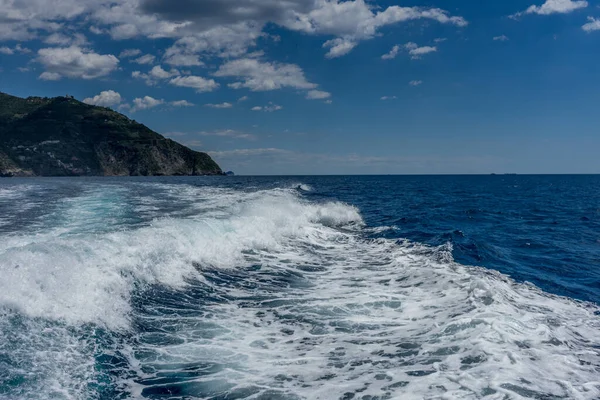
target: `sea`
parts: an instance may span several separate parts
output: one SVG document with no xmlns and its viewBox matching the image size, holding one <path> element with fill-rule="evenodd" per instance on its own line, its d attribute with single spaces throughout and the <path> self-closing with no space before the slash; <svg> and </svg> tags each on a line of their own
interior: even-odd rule
<svg viewBox="0 0 600 400">
<path fill-rule="evenodd" d="M 290 399 L 503 399 L 600 399 L 600 175 L 559 176 L 489 175 L 485 176 L 373 176 L 40 178 L 0 180 L 0 399 Z"/>
</svg>

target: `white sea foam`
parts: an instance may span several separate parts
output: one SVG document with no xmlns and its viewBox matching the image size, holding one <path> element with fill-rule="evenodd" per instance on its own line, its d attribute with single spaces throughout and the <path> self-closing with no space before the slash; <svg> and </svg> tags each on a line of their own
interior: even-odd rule
<svg viewBox="0 0 600 400">
<path fill-rule="evenodd" d="M 235 389 L 258 387 L 263 395 L 317 399 L 339 398 L 346 392 L 360 398 L 422 399 L 427 398 L 550 398 L 595 399 L 600 396 L 598 336 L 599 323 L 594 306 L 546 294 L 534 287 L 515 283 L 501 274 L 477 268 L 470 268 L 452 262 L 447 248 L 432 249 L 415 244 L 360 240 L 352 235 L 320 231 L 308 240 L 327 240 L 327 246 L 301 255 L 290 247 L 268 262 L 272 268 L 281 268 L 282 260 L 291 260 L 298 265 L 319 265 L 327 268 L 305 276 L 313 285 L 275 293 L 273 299 L 253 302 L 243 301 L 243 306 L 233 303 L 212 307 L 214 337 L 197 339 L 185 328 L 191 323 L 180 319 L 177 335 L 182 339 L 178 345 L 156 348 L 150 343 L 145 350 L 158 356 L 147 364 L 179 366 L 199 361 L 228 367 L 213 375 L 195 379 L 208 385 L 218 379 L 231 382 Z M 253 293 L 232 292 L 245 300 Z"/>
<path fill-rule="evenodd" d="M 598 307 L 545 293 L 530 285 L 518 284 L 498 273 L 453 262 L 449 247 L 432 248 L 414 243 L 366 239 L 361 236 L 362 221 L 357 209 L 341 203 L 308 203 L 293 189 L 246 192 L 223 189 L 165 185 L 157 188 L 182 205 L 181 209 L 137 229 L 106 232 L 81 229 L 84 219 L 96 221 L 97 215 L 114 209 L 109 206 L 98 208 L 96 202 L 120 202 L 126 195 L 107 201 L 102 192 L 87 192 L 87 201 L 64 208 L 64 231 L 10 237 L 0 247 L 0 302 L 7 315 L 19 315 L 67 329 L 64 339 L 48 339 L 65 358 L 52 368 L 53 353 L 44 351 L 43 333 L 31 328 L 22 343 L 30 343 L 30 357 L 46 371 L 47 395 L 63 388 L 62 398 L 92 398 L 82 382 L 92 379 L 85 368 L 69 376 L 71 362 L 89 366 L 93 353 L 66 328 L 92 324 L 123 332 L 131 330 L 133 292 L 156 284 L 185 294 L 195 284 L 230 300 L 212 305 L 198 317 L 184 317 L 176 310 L 137 316 L 158 323 L 164 340 L 146 340 L 146 333 L 140 333 L 132 347 L 122 346 L 135 377 L 127 380 L 133 397 L 140 397 L 144 386 L 136 383 L 195 362 L 222 366 L 213 373 L 190 377 L 185 381 L 214 387 L 219 379 L 230 383 L 229 391 L 252 387 L 256 396 L 316 399 L 334 399 L 350 393 L 356 398 L 432 399 L 437 398 L 545 398 L 595 399 L 600 397 L 600 359 Z M 218 285 L 205 278 L 212 270 L 244 274 L 247 285 Z M 156 213 L 164 208 L 162 195 L 137 201 L 142 213 Z M 244 270 L 253 265 L 272 278 L 263 279 Z M 277 274 L 290 274 L 285 286 L 276 280 Z"/>
<path fill-rule="evenodd" d="M 90 399 L 97 398 L 88 387 L 96 384 L 94 355 L 95 345 L 93 338 L 83 334 L 85 330 L 37 319 L 22 319 L 17 315 L 0 309 L 0 385 L 1 389 L 0 398 L 9 400 L 68 399 Z M 11 390 L 7 388 L 20 380 L 20 385 Z"/>
<path fill-rule="evenodd" d="M 109 216 L 98 212 L 115 211 L 120 207 L 100 207 L 86 197 L 84 202 L 64 210 L 64 226 L 48 233 L 8 238 L 0 248 L 0 270 L 4 273 L 0 284 L 0 304 L 14 308 L 29 316 L 52 318 L 74 324 L 92 322 L 100 323 L 114 329 L 126 327 L 130 309 L 129 298 L 135 284 L 162 284 L 180 288 L 188 277 L 201 277 L 193 264 L 231 268 L 244 263 L 242 252 L 249 250 L 278 250 L 284 238 L 302 236 L 319 225 L 337 226 L 363 223 L 355 208 L 336 203 L 318 205 L 301 203 L 288 190 L 248 194 L 248 201 L 241 201 L 239 194 L 236 202 L 230 206 L 229 218 L 219 218 L 223 213 L 216 209 L 218 198 L 213 195 L 213 207 L 207 206 L 206 214 L 186 219 L 160 218 L 151 225 L 134 231 L 119 231 L 99 234 L 87 232 L 77 234 L 87 223 L 93 227 Z M 81 207 L 88 201 L 90 208 Z"/>
</svg>

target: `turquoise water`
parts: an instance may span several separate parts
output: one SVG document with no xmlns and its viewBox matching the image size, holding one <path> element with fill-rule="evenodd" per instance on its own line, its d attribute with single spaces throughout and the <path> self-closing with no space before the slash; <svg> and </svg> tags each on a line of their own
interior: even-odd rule
<svg viewBox="0 0 600 400">
<path fill-rule="evenodd" d="M 600 314 L 600 176 L 473 176 L 383 177 L 264 177 L 37 179 L 0 180 L 0 399 L 428 399 L 439 398 L 480 399 L 600 399 Z"/>
</svg>

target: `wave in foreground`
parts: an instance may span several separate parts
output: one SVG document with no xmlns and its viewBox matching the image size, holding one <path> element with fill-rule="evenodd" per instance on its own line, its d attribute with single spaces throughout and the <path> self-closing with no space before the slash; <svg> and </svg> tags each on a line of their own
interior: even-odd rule
<svg viewBox="0 0 600 400">
<path fill-rule="evenodd" d="M 136 187 L 90 188 L 78 196 L 65 199 L 33 232 L 4 235 L 0 250 L 0 397 L 79 399 L 138 398 L 369 399 L 475 398 L 600 399 L 600 323 L 597 306 L 545 293 L 530 285 L 519 284 L 494 271 L 454 263 L 449 246 L 431 247 L 403 240 L 369 239 L 358 209 L 343 203 L 310 203 L 297 188 L 249 191 L 175 185 L 155 185 L 186 212 L 173 212 L 164 218 L 159 211 L 164 196 L 140 195 Z M 137 223 L 131 215 L 154 216 L 151 223 Z M 20 192 L 6 190 L 0 195 L 18 197 Z"/>
</svg>

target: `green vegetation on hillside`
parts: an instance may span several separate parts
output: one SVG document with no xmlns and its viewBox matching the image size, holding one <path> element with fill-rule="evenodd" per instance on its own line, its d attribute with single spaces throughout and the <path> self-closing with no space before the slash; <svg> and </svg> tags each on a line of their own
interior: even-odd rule
<svg viewBox="0 0 600 400">
<path fill-rule="evenodd" d="M 196 152 L 172 140 L 168 139 L 123 115 L 108 108 L 88 105 L 69 97 L 43 98 L 37 97 L 21 98 L 0 93 L 0 176 L 60 176 L 101 175 L 105 176 L 148 175 L 217 175 L 222 173 L 221 169 L 206 153 Z"/>
</svg>

